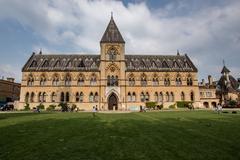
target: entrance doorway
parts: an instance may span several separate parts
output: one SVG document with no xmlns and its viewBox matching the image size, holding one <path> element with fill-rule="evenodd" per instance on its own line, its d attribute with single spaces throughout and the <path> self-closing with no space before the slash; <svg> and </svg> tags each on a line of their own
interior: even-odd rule
<svg viewBox="0 0 240 160">
<path fill-rule="evenodd" d="M 109 96 L 108 101 L 108 110 L 118 110 L 118 101 L 117 97 L 115 93 L 113 93 Z"/>
</svg>

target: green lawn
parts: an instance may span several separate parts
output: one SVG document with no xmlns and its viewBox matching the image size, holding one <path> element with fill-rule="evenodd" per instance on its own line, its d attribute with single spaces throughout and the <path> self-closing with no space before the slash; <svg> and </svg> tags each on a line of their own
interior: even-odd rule
<svg viewBox="0 0 240 160">
<path fill-rule="evenodd" d="M 109 160 L 121 159 L 150 160 L 154 159 L 159 160 L 173 159 L 184 160 L 182 159 L 223 160 L 240 159 L 240 113 L 236 114 L 227 113 L 219 115 L 210 111 L 181 111 L 177 112 L 160 112 L 108 114 L 98 113 L 97 117 L 93 118 L 91 113 L 0 113 L 0 160 L 6 160 L 10 159 L 17 160 L 72 160 L 79 159 L 89 160 L 91 159 L 102 160 L 111 159 Z"/>
</svg>

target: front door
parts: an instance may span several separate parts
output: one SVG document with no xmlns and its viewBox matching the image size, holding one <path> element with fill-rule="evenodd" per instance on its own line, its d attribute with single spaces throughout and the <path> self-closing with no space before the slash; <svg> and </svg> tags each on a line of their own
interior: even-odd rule
<svg viewBox="0 0 240 160">
<path fill-rule="evenodd" d="M 118 102 L 116 94 L 113 93 L 109 96 L 108 101 L 108 110 L 115 110 L 113 109 L 117 110 L 118 108 Z"/>
</svg>

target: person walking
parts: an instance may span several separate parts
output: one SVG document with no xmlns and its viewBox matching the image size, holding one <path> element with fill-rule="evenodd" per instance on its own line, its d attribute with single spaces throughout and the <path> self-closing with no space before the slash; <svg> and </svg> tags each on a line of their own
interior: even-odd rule
<svg viewBox="0 0 240 160">
<path fill-rule="evenodd" d="M 93 117 L 96 117 L 96 110 L 95 106 L 93 106 L 93 110 L 92 111 Z"/>
</svg>

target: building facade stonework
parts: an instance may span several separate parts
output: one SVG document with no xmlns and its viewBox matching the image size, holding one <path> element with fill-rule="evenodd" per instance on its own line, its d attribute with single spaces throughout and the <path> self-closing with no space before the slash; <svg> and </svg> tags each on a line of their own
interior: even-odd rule
<svg viewBox="0 0 240 160">
<path fill-rule="evenodd" d="M 41 103 L 46 107 L 52 104 L 57 105 L 61 102 L 65 102 L 71 104 L 76 104 L 79 109 L 88 110 L 97 105 L 100 110 L 128 110 L 135 107 L 144 106 L 146 102 L 153 101 L 160 105 L 162 104 L 166 108 L 178 101 L 193 101 L 195 107 L 201 107 L 198 82 L 198 71 L 190 59 L 186 54 L 182 55 L 178 53 L 174 55 L 135 55 L 125 54 L 125 42 L 112 17 L 100 42 L 100 55 L 61 55 L 37 54 L 33 53 L 22 69 L 22 83 L 19 109 L 22 109 L 27 102 L 31 108 L 35 107 Z"/>
</svg>

